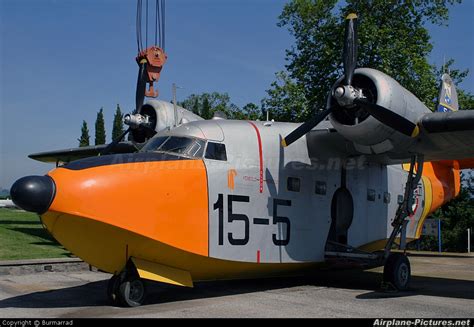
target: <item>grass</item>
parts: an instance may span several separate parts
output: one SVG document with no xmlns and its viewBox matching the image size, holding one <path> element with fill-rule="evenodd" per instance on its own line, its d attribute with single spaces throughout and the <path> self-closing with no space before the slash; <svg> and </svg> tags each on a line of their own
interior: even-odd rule
<svg viewBox="0 0 474 327">
<path fill-rule="evenodd" d="M 70 253 L 60 245 L 56 241 L 42 225 L 38 215 L 36 214 L 12 209 L 0 208 L 0 260 L 34 259 L 45 258 L 50 258 L 71 257 Z"/>
</svg>

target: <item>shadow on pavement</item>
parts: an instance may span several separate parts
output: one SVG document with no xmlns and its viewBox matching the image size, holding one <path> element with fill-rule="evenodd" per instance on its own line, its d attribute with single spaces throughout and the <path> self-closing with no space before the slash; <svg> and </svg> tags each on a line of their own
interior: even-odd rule
<svg viewBox="0 0 474 327">
<path fill-rule="evenodd" d="M 156 304 L 233 295 L 276 290 L 301 286 L 307 286 L 367 291 L 355 297 L 359 300 L 401 297 L 421 295 L 466 299 L 474 299 L 474 282 L 470 281 L 416 276 L 412 278 L 412 287 L 411 291 L 390 293 L 378 290 L 383 276 L 378 272 L 352 270 L 336 271 L 326 270 L 317 272 L 310 276 L 300 277 L 226 281 L 219 281 L 195 283 L 194 289 L 148 282 L 147 284 L 148 296 L 146 304 Z M 32 293 L 9 298 L 0 301 L 0 308 L 16 307 L 21 308 L 55 308 L 93 306 L 110 306 L 106 298 L 107 279 L 78 286 Z"/>
</svg>

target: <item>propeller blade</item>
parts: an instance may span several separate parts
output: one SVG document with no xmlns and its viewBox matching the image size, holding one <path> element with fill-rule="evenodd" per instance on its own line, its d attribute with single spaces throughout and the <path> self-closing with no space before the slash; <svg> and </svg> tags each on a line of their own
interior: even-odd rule
<svg viewBox="0 0 474 327">
<path fill-rule="evenodd" d="M 388 126 L 401 133 L 411 137 L 416 137 L 419 133 L 419 129 L 418 125 L 414 123 L 402 116 L 384 107 L 369 102 L 365 100 L 359 99 L 355 99 L 354 103 L 364 108 L 371 115 L 378 120 L 384 124 Z"/>
<path fill-rule="evenodd" d="M 289 146 L 290 145 L 303 136 L 322 121 L 331 113 L 332 109 L 331 107 L 326 109 L 318 115 L 316 115 L 310 120 L 306 122 L 297 128 L 283 139 L 281 143 L 283 147 Z"/>
<path fill-rule="evenodd" d="M 356 66 L 357 56 L 357 15 L 354 13 L 350 13 L 346 18 L 345 38 L 344 45 L 343 54 L 343 58 L 344 76 L 345 74 L 344 83 L 346 85 L 351 85 L 354 72 Z"/>
<path fill-rule="evenodd" d="M 136 108 L 134 113 L 139 113 L 142 106 L 143 105 L 145 96 L 147 79 L 146 68 L 147 63 L 145 62 L 144 62 L 139 64 L 139 71 L 137 80 L 136 97 Z"/>
<path fill-rule="evenodd" d="M 117 145 L 117 144 L 121 142 L 124 137 L 130 132 L 131 128 L 130 127 L 122 133 L 117 139 L 112 141 L 104 150 L 100 152 L 100 155 L 104 155 L 109 153 L 113 151 Z"/>
</svg>

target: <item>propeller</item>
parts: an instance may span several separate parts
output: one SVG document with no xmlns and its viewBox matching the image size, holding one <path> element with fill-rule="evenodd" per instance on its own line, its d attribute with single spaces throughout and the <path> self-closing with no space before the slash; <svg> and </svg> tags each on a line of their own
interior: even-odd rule
<svg viewBox="0 0 474 327">
<path fill-rule="evenodd" d="M 331 96 L 336 99 L 338 103 L 341 107 L 350 108 L 354 107 L 355 105 L 365 109 L 368 113 L 381 122 L 399 132 L 411 137 L 416 137 L 419 132 L 418 126 L 404 117 L 382 106 L 367 101 L 363 94 L 363 90 L 359 90 L 353 87 L 352 83 L 357 61 L 357 22 L 358 16 L 354 13 L 350 13 L 346 18 L 344 47 L 343 50 L 343 67 L 344 73 L 343 84 L 336 88 Z M 327 117 L 333 110 L 337 110 L 337 107 L 329 107 L 306 122 L 297 128 L 284 138 L 281 143 L 283 147 L 288 146 L 303 136 Z"/>
<path fill-rule="evenodd" d="M 352 80 L 356 66 L 357 58 L 357 15 L 354 13 L 350 13 L 346 18 L 345 39 L 343 53 L 344 82 L 345 85 L 352 85 Z"/>
<path fill-rule="evenodd" d="M 127 114 L 124 120 L 129 126 L 118 138 L 114 140 L 105 147 L 100 153 L 100 155 L 110 154 L 115 148 L 125 137 L 131 130 L 139 128 L 144 129 L 150 132 L 154 133 L 155 131 L 145 124 L 143 124 L 139 116 L 142 107 L 144 103 L 146 88 L 147 79 L 146 66 L 148 64 L 144 61 L 139 63 L 139 69 L 137 81 L 136 92 L 136 107 L 132 114 Z"/>
<path fill-rule="evenodd" d="M 136 95 L 136 107 L 134 113 L 134 114 L 139 113 L 141 108 L 143 105 L 145 96 L 147 79 L 146 67 L 147 65 L 146 61 L 144 61 L 139 63 L 139 71 L 137 80 Z"/>
<path fill-rule="evenodd" d="M 350 13 L 346 18 L 345 39 L 343 53 L 344 81 L 345 85 L 350 86 L 352 82 L 357 59 L 357 15 L 354 13 Z M 333 111 L 333 107 L 329 107 L 320 113 L 316 115 L 310 120 L 301 125 L 286 137 L 282 139 L 282 146 L 287 147 L 303 136 L 322 121 Z"/>
<path fill-rule="evenodd" d="M 115 148 L 130 131 L 131 129 L 131 127 L 130 127 L 122 133 L 118 138 L 114 140 L 105 147 L 100 153 L 100 155 L 105 155 L 111 153 Z"/>
<path fill-rule="evenodd" d="M 282 147 L 286 147 L 293 143 L 297 140 L 303 136 L 327 117 L 331 112 L 333 108 L 328 108 L 321 112 L 320 114 L 316 115 L 308 121 L 303 124 L 297 128 L 292 132 L 281 140 Z"/>
<path fill-rule="evenodd" d="M 416 137 L 419 133 L 419 129 L 418 125 L 414 123 L 402 116 L 386 108 L 376 104 L 367 101 L 363 99 L 354 99 L 354 103 L 360 106 L 366 110 L 371 115 L 382 123 L 403 134 L 412 137 Z"/>
</svg>

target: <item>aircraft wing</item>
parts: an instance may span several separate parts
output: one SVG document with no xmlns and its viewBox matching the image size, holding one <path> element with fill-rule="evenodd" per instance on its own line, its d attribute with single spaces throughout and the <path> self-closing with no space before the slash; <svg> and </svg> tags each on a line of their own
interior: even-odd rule
<svg viewBox="0 0 474 327">
<path fill-rule="evenodd" d="M 35 160 L 48 163 L 56 163 L 61 162 L 66 163 L 71 161 L 93 156 L 96 156 L 107 147 L 107 143 L 103 145 L 91 146 L 74 148 L 45 152 L 30 154 L 28 157 Z M 138 149 L 133 143 L 129 142 L 120 142 L 114 149 L 113 153 L 129 153 L 137 151 Z"/>
<path fill-rule="evenodd" d="M 452 160 L 462 160 L 467 163 L 466 159 L 474 158 L 474 110 L 462 110 L 464 111 L 444 112 L 437 112 L 428 114 L 421 118 L 420 124 L 421 126 L 421 132 L 415 145 L 411 151 L 418 153 L 425 154 L 425 161 Z"/>
<path fill-rule="evenodd" d="M 474 110 L 461 110 L 463 111 L 429 113 L 422 117 L 419 122 L 420 132 L 415 141 L 409 146 L 401 148 L 395 148 L 383 154 L 370 154 L 359 152 L 356 144 L 340 135 L 337 130 L 328 126 L 323 123 L 309 133 L 307 139 L 309 152 L 311 157 L 325 159 L 337 157 L 353 157 L 363 155 L 368 161 L 386 164 L 408 163 L 413 154 L 423 154 L 426 161 L 434 161 L 453 160 L 457 161 L 461 169 L 474 168 Z"/>
</svg>

